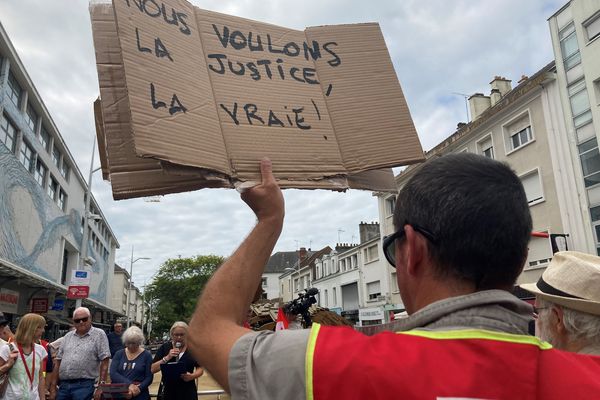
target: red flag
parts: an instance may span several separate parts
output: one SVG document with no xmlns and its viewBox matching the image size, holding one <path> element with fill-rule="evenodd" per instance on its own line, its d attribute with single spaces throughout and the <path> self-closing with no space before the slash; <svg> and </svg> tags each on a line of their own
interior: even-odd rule
<svg viewBox="0 0 600 400">
<path fill-rule="evenodd" d="M 278 310 L 275 331 L 284 330 L 284 329 L 288 329 L 289 323 L 281 307 Z"/>
</svg>

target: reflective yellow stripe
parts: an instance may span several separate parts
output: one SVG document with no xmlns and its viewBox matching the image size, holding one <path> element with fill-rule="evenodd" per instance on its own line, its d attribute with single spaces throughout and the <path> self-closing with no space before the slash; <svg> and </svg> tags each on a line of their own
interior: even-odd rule
<svg viewBox="0 0 600 400">
<path fill-rule="evenodd" d="M 317 338 L 320 328 L 320 324 L 316 323 L 313 323 L 312 326 L 307 346 L 305 365 L 305 369 L 306 395 L 306 400 L 314 400 L 313 389 L 313 368 L 314 352 Z"/>
<path fill-rule="evenodd" d="M 547 350 L 552 348 L 552 345 L 533 336 L 512 334 L 485 330 L 471 329 L 467 329 L 463 330 L 434 331 L 418 330 L 414 330 L 402 332 L 395 332 L 398 334 L 404 334 L 418 336 L 433 339 L 483 339 L 514 343 L 527 344 L 534 345 L 543 350 Z"/>
</svg>

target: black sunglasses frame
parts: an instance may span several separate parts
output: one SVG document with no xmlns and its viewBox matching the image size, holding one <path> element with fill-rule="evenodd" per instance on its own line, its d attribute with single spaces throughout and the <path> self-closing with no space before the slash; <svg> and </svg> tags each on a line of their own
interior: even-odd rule
<svg viewBox="0 0 600 400">
<path fill-rule="evenodd" d="M 383 252 L 385 256 L 387 261 L 396 269 L 395 260 L 395 247 L 394 245 L 395 241 L 404 238 L 405 234 L 404 227 L 390 235 L 384 237 L 383 242 Z M 436 236 L 432 232 L 427 229 L 415 224 L 406 223 L 405 225 L 411 225 L 415 231 L 420 233 L 433 244 L 437 244 L 438 240 Z"/>
<path fill-rule="evenodd" d="M 82 322 L 87 322 L 89 319 L 89 317 L 85 317 L 81 318 L 73 319 L 73 322 L 76 324 L 78 324 Z"/>
</svg>

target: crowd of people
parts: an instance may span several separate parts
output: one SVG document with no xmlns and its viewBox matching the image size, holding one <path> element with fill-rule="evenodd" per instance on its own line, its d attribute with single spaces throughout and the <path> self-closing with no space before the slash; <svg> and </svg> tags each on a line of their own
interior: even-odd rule
<svg viewBox="0 0 600 400">
<path fill-rule="evenodd" d="M 0 318 L 0 399 L 13 400 L 97 400 L 101 398 L 123 398 L 145 400 L 150 400 L 149 388 L 156 372 L 168 370 L 176 372 L 163 374 L 159 388 L 159 399 L 164 400 L 197 400 L 196 380 L 204 372 L 187 350 L 188 325 L 181 321 L 175 322 L 170 330 L 170 339 L 161 346 L 154 356 L 143 347 L 146 340 L 141 329 L 134 325 L 124 331 L 121 322 L 114 323 L 113 331 L 107 334 L 103 330 L 93 327 L 90 310 L 82 306 L 74 311 L 72 329 L 56 341 L 49 343 L 41 339 L 47 322 L 40 314 L 30 313 L 20 318 L 14 335 L 6 319 Z"/>
</svg>

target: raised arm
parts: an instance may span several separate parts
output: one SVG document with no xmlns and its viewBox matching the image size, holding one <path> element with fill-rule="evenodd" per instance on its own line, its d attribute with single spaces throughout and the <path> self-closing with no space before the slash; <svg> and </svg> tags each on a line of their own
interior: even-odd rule
<svg viewBox="0 0 600 400">
<path fill-rule="evenodd" d="M 205 286 L 190 324 L 189 347 L 199 363 L 204 366 L 224 389 L 229 391 L 227 366 L 230 351 L 237 339 L 250 331 L 242 327 L 242 325 L 261 278 L 262 273 L 282 230 L 284 215 L 284 201 L 282 193 L 272 173 L 272 164 L 267 158 L 261 161 L 262 183 L 242 193 L 242 198 L 254 212 L 257 218 L 257 223 L 249 235 L 238 248 L 215 273 Z"/>
</svg>

